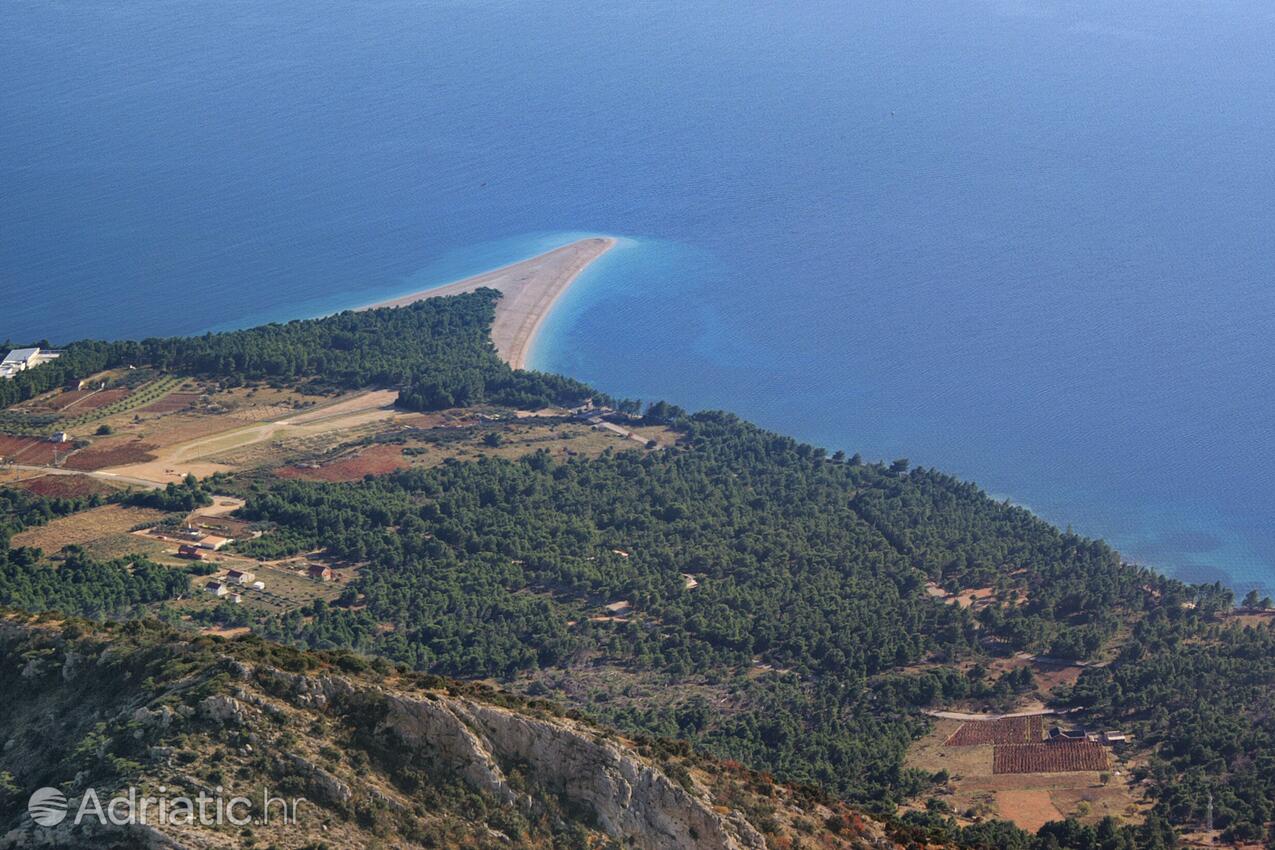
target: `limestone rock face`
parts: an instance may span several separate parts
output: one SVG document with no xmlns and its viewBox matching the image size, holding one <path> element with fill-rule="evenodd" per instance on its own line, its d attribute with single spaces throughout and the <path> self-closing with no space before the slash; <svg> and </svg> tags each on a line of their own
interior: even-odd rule
<svg viewBox="0 0 1275 850">
<path fill-rule="evenodd" d="M 514 759 L 528 764 L 538 780 L 591 809 L 599 825 L 612 836 L 646 850 L 764 850 L 766 843 L 761 834 L 741 816 L 726 817 L 713 810 L 703 792 L 693 794 L 633 751 L 601 738 L 590 730 L 563 718 L 546 720 L 459 698 L 414 699 L 396 696 L 388 697 L 389 711 L 380 731 L 394 735 L 405 745 L 426 748 L 451 765 L 472 785 L 510 802 L 517 802 L 500 768 L 499 759 Z"/>
<path fill-rule="evenodd" d="M 241 702 L 234 697 L 222 695 L 212 695 L 203 700 L 199 706 L 199 714 L 208 720 L 236 725 L 241 725 L 245 719 L 245 709 Z"/>
<path fill-rule="evenodd" d="M 301 756 L 293 754 L 287 757 L 293 768 L 308 778 L 311 787 L 321 801 L 332 804 L 339 804 L 348 802 L 353 796 L 350 786 L 326 770 Z"/>
</svg>

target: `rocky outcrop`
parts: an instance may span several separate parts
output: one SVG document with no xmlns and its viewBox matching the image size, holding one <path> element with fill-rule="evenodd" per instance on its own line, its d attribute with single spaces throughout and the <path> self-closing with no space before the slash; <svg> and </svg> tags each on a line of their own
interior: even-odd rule
<svg viewBox="0 0 1275 850">
<path fill-rule="evenodd" d="M 469 783 L 508 802 L 517 802 L 498 763 L 502 760 L 525 762 L 541 783 L 588 807 L 606 833 L 645 850 L 761 850 L 767 845 L 761 834 L 740 815 L 724 816 L 714 811 L 702 790 L 694 793 L 670 779 L 664 772 L 629 749 L 598 737 L 592 730 L 562 718 L 547 720 L 463 699 L 438 696 L 422 699 L 387 695 L 388 712 L 379 732 L 395 736 L 403 745 L 426 749 L 459 772 Z"/>
</svg>

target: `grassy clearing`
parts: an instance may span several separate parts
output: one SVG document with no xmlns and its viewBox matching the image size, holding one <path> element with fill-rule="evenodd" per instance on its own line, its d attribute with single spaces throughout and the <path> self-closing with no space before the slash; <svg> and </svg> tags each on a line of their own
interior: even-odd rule
<svg viewBox="0 0 1275 850">
<path fill-rule="evenodd" d="M 47 553 L 55 553 L 69 545 L 87 545 L 120 535 L 128 536 L 129 530 L 140 524 L 157 520 L 166 515 L 161 511 L 145 508 L 135 508 L 116 505 L 107 505 L 56 519 L 44 525 L 28 529 L 14 536 L 11 545 L 40 548 Z"/>
</svg>

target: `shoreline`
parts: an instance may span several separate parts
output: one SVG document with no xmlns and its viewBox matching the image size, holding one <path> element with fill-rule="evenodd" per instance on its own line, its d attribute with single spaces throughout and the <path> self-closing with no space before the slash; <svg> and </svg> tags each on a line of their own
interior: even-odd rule
<svg viewBox="0 0 1275 850">
<path fill-rule="evenodd" d="M 586 268 L 618 243 L 613 237 L 589 237 L 549 251 L 537 256 L 460 280 L 356 308 L 362 310 L 405 306 L 424 299 L 461 294 L 487 286 L 501 292 L 491 330 L 492 341 L 500 357 L 516 369 L 523 369 L 543 324 L 559 299 Z"/>
</svg>

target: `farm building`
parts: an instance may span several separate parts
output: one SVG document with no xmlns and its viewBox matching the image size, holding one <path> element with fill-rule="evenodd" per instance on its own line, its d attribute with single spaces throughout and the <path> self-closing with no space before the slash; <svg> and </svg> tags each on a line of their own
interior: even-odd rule
<svg viewBox="0 0 1275 850">
<path fill-rule="evenodd" d="M 17 373 L 53 360 L 60 356 L 60 352 L 44 351 L 38 347 L 11 350 L 0 363 L 0 378 L 12 378 Z"/>
<path fill-rule="evenodd" d="M 57 431 L 50 435 L 49 440 L 51 442 L 60 444 L 70 442 L 70 436 L 64 431 Z"/>
<path fill-rule="evenodd" d="M 263 591 L 265 588 L 265 583 L 259 580 L 252 582 L 251 587 L 255 590 Z"/>
<path fill-rule="evenodd" d="M 208 535 L 200 538 L 196 544 L 201 548 L 217 551 L 234 541 L 230 538 L 214 535 Z"/>
<path fill-rule="evenodd" d="M 307 573 L 308 577 L 321 581 L 329 581 L 333 579 L 333 573 L 330 567 L 319 564 L 310 564 L 307 569 Z"/>
<path fill-rule="evenodd" d="M 227 573 L 226 577 L 228 582 L 235 583 L 242 585 L 247 585 L 252 583 L 255 578 L 255 574 L 235 569 L 231 569 Z"/>
<path fill-rule="evenodd" d="M 221 597 L 226 596 L 229 592 L 227 585 L 223 581 L 210 581 L 205 584 L 205 590 L 215 596 Z"/>
<path fill-rule="evenodd" d="M 183 544 L 179 546 L 177 553 L 178 557 L 196 560 L 204 560 L 206 556 L 204 552 L 192 545 Z"/>
</svg>

